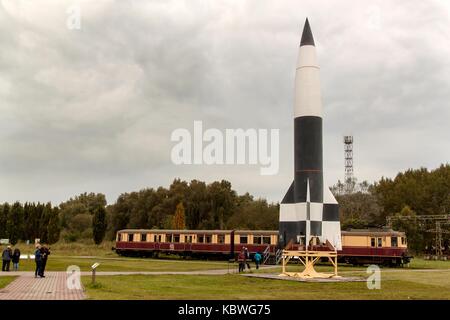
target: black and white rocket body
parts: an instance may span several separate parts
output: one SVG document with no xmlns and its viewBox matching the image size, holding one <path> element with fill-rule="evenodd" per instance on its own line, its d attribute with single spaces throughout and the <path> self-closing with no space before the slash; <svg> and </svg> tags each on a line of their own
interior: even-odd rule
<svg viewBox="0 0 450 320">
<path fill-rule="evenodd" d="M 328 187 L 324 185 L 323 163 L 322 114 L 322 108 L 319 71 L 314 40 L 312 34 L 308 20 L 306 20 L 304 27 L 300 45 L 297 63 L 295 81 L 294 130 L 294 180 L 289 188 L 280 205 L 280 219 L 279 230 L 280 244 L 285 246 L 291 241 L 295 244 L 307 244 L 313 236 L 318 237 L 322 243 L 330 242 L 336 250 L 342 250 L 338 204 Z"/>
</svg>

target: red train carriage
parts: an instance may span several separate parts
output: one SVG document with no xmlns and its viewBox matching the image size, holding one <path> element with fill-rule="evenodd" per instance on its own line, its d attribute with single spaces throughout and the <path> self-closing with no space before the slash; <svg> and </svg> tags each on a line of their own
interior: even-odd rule
<svg viewBox="0 0 450 320">
<path fill-rule="evenodd" d="M 251 255 L 257 252 L 263 253 L 265 261 L 276 262 L 281 250 L 278 246 L 278 231 L 256 230 L 190 230 L 126 229 L 117 232 L 115 249 L 118 254 L 123 255 L 146 256 L 158 255 L 160 253 L 172 253 L 187 256 L 199 255 L 203 256 L 218 255 L 232 257 L 244 247 L 248 248 Z M 407 253 L 407 245 L 405 233 L 386 229 L 380 230 L 367 230 L 342 231 L 342 250 L 338 252 L 338 259 L 342 262 L 354 264 L 366 264 L 370 263 L 394 265 L 401 265 L 409 262 L 410 258 Z"/>
<path fill-rule="evenodd" d="M 135 229 L 126 229 L 117 232 L 115 249 L 118 254 L 125 255 L 141 255 L 143 256 L 156 255 L 160 253 L 175 253 L 183 255 L 227 255 L 233 257 L 235 252 L 241 251 L 242 247 L 247 247 L 250 253 L 263 252 L 275 252 L 277 241 L 277 234 L 272 231 L 227 230 L 173 230 L 143 229 L 139 230 Z"/>
<path fill-rule="evenodd" d="M 406 236 L 404 232 L 400 232 L 389 229 L 379 229 L 375 230 L 365 229 L 356 229 L 349 231 L 342 231 L 342 251 L 338 251 L 338 260 L 353 264 L 374 264 L 397 265 L 401 265 L 409 263 L 411 258 L 408 254 Z"/>
</svg>

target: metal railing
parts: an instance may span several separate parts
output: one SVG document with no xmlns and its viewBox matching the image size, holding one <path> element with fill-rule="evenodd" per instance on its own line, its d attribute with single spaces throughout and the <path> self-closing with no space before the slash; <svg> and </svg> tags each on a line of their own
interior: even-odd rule
<svg viewBox="0 0 450 320">
<path fill-rule="evenodd" d="M 283 249 L 282 251 L 282 249 L 278 249 L 276 252 L 275 257 L 275 263 L 278 264 L 279 264 L 282 258 Z"/>
<path fill-rule="evenodd" d="M 266 263 L 270 257 L 270 246 L 269 244 L 263 252 L 263 264 L 267 264 Z"/>
</svg>

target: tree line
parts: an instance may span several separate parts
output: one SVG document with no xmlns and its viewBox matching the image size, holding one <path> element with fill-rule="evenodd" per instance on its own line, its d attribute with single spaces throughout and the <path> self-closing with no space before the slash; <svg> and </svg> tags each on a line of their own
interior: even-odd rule
<svg viewBox="0 0 450 320">
<path fill-rule="evenodd" d="M 278 229 L 279 203 L 269 203 L 265 199 L 255 198 L 248 193 L 239 196 L 229 181 L 224 180 L 207 183 L 198 180 L 186 181 L 175 179 L 169 187 L 148 188 L 138 191 L 121 194 L 114 204 L 108 205 L 105 196 L 100 193 L 83 193 L 56 206 L 49 203 L 5 203 L 0 205 L 0 238 L 7 238 L 12 243 L 22 240 L 32 240 L 39 237 L 42 242 L 51 243 L 61 240 L 68 242 L 89 240 L 100 244 L 104 239 L 113 240 L 117 230 L 128 228 L 189 229 L 249 229 L 274 230 Z M 377 227 L 385 226 L 387 217 L 399 215 L 408 216 L 450 213 L 450 165 L 446 164 L 430 171 L 425 168 L 412 169 L 399 173 L 394 179 L 384 177 L 372 184 L 365 181 L 359 184 L 354 181 L 351 188 L 344 188 L 340 182 L 331 188 L 339 203 L 342 229 Z M 419 229 L 410 223 L 403 222 L 394 224 L 395 229 L 406 231 L 412 247 L 417 251 L 422 250 L 431 245 L 433 235 L 425 232 L 428 226 L 423 226 Z M 448 234 L 443 238 L 448 243 Z"/>
<path fill-rule="evenodd" d="M 8 239 L 10 243 L 14 245 L 20 240 L 34 242 L 37 238 L 42 243 L 52 244 L 58 242 L 62 236 L 66 241 L 75 241 L 86 238 L 92 238 L 96 244 L 101 243 L 105 237 L 106 229 L 106 211 L 105 207 L 106 203 L 104 195 L 100 194 L 87 194 L 85 193 L 57 206 L 52 206 L 51 202 L 45 203 L 31 203 L 27 202 L 22 205 L 20 202 L 16 202 L 11 205 L 7 203 L 0 204 L 0 239 Z"/>
<path fill-rule="evenodd" d="M 231 183 L 225 180 L 213 182 L 209 184 L 198 180 L 193 180 L 189 182 L 175 179 L 168 189 L 161 187 L 155 189 L 151 188 L 120 195 L 115 204 L 108 206 L 108 232 L 109 238 L 113 238 L 117 230 L 128 228 L 148 228 L 179 229 L 181 225 L 188 229 L 278 229 L 278 216 L 279 204 L 268 203 L 265 199 L 256 199 L 249 194 L 239 195 L 232 188 Z"/>
<path fill-rule="evenodd" d="M 407 216 L 412 217 L 416 215 L 433 215 L 450 214 L 450 164 L 443 164 L 432 171 L 425 168 L 411 169 L 398 173 L 394 179 L 382 177 L 378 182 L 360 187 L 356 186 L 352 192 L 346 193 L 337 192 L 336 184 L 332 189 L 340 206 L 341 225 L 343 229 L 381 227 L 386 225 L 387 217 Z M 393 219 L 393 229 L 401 231 L 405 231 L 412 251 L 419 252 L 425 251 L 435 246 L 433 233 L 428 231 L 434 227 L 431 222 L 418 224 L 414 219 L 403 221 Z M 449 234 L 443 234 L 443 245 L 448 248 L 450 240 Z M 444 228 L 449 228 L 448 223 Z"/>
<path fill-rule="evenodd" d="M 50 202 L 46 204 L 40 203 L 27 203 L 23 204 L 16 202 L 11 205 L 7 203 L 0 205 L 0 238 L 5 239 L 9 239 L 11 244 L 16 244 L 20 240 L 33 240 L 38 238 L 45 243 L 53 243 L 58 241 L 60 232 L 59 207 L 53 207 Z"/>
<path fill-rule="evenodd" d="M 134 192 L 121 194 L 113 205 L 108 205 L 104 193 L 83 193 L 56 206 L 38 203 L 15 203 L 11 205 L 7 203 L 0 205 L 0 238 L 7 239 L 14 244 L 19 240 L 32 241 L 37 238 L 42 242 L 51 244 L 60 240 L 70 242 L 91 240 L 98 244 L 105 240 L 114 240 L 117 230 L 128 228 L 189 229 L 278 229 L 278 204 L 269 203 L 263 199 L 255 199 L 250 194 L 238 195 L 229 182 L 224 180 L 208 184 L 202 181 L 194 180 L 188 182 L 176 178 L 168 188 L 160 187 L 156 189 L 149 188 Z"/>
</svg>

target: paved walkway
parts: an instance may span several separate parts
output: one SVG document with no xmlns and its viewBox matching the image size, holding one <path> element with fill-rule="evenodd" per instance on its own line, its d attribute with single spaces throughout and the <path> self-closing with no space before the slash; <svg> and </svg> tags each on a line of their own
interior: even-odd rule
<svg viewBox="0 0 450 320">
<path fill-rule="evenodd" d="M 6 275 L 18 275 L 19 277 L 4 288 L 0 290 L 0 300 L 78 300 L 85 299 L 86 297 L 83 289 L 69 289 L 67 285 L 67 276 L 66 272 L 47 272 L 45 278 L 35 278 L 33 272 L 11 272 Z"/>
</svg>

